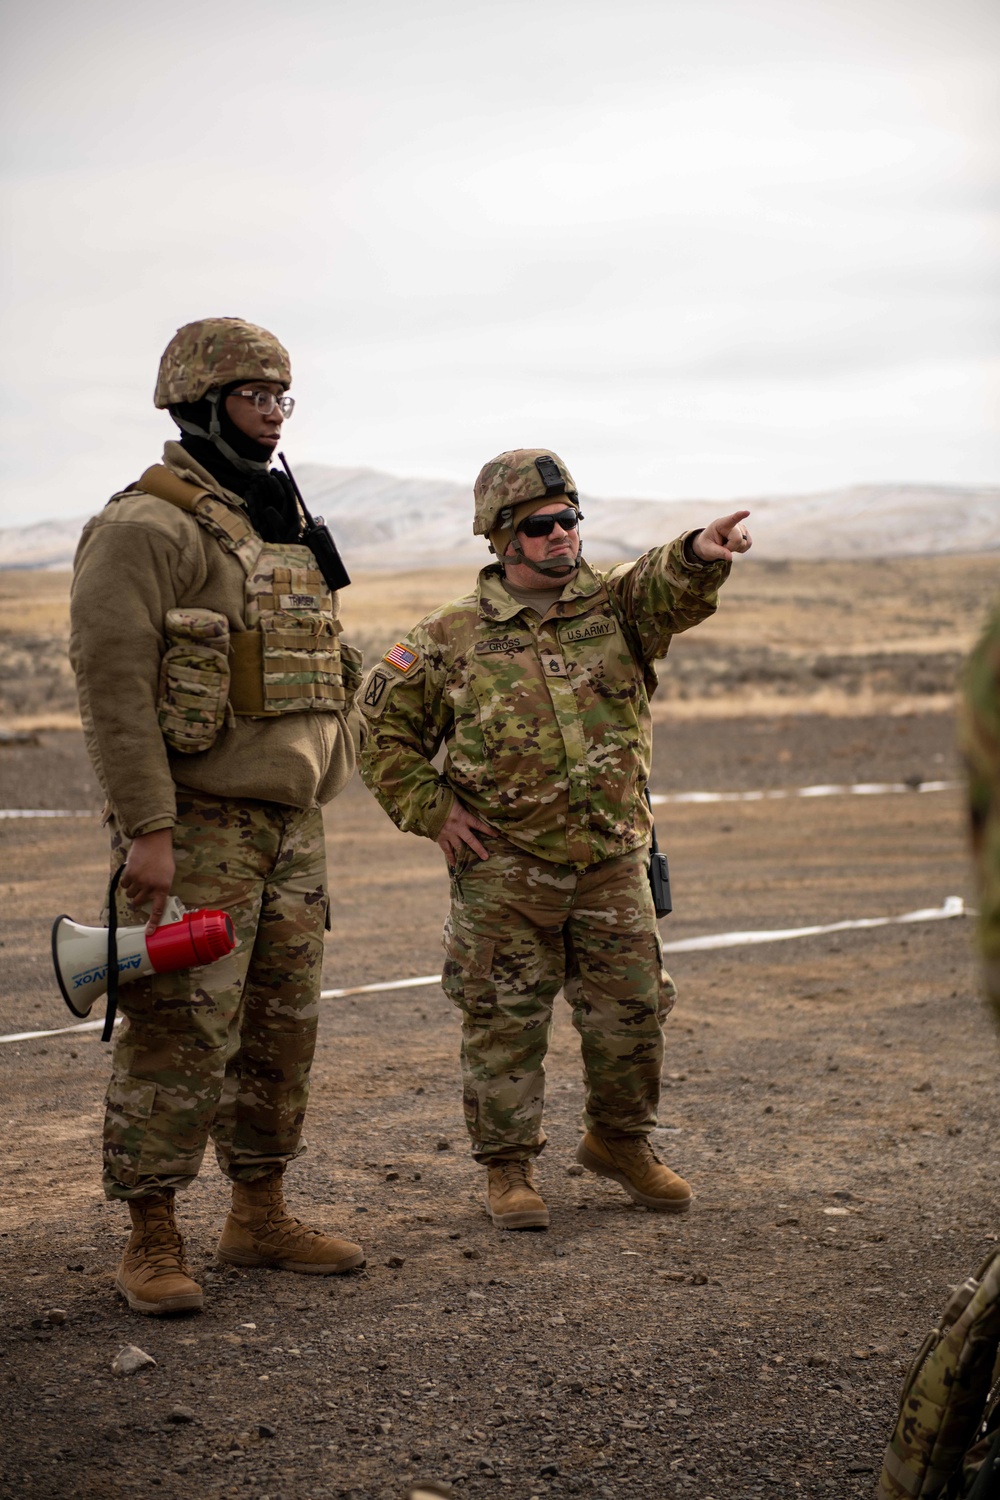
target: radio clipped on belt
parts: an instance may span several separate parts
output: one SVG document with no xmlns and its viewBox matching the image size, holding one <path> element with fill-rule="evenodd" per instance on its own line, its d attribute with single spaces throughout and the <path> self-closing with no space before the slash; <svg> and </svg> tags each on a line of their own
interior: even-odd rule
<svg viewBox="0 0 1000 1500">
<path fill-rule="evenodd" d="M 672 905 L 669 870 L 667 856 L 659 850 L 654 822 L 651 829 L 650 850 L 650 858 L 648 872 L 650 886 L 656 917 L 661 918 L 672 913 Z M 647 786 L 645 790 L 645 797 L 652 815 L 652 800 Z"/>
</svg>

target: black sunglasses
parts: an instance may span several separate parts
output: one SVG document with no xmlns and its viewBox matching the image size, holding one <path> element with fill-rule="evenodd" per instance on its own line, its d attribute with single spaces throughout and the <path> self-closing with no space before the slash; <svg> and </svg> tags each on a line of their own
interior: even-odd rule
<svg viewBox="0 0 1000 1500">
<path fill-rule="evenodd" d="M 555 513 L 530 515 L 517 526 L 517 531 L 531 538 L 550 536 L 557 522 L 566 533 L 575 530 L 583 517 L 575 508 L 570 507 Z"/>
</svg>

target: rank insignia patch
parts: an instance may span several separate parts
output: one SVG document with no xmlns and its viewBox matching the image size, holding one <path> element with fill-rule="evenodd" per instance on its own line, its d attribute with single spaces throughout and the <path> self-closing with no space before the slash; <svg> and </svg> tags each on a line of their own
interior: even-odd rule
<svg viewBox="0 0 1000 1500">
<path fill-rule="evenodd" d="M 396 643 L 384 656 L 383 660 L 403 673 L 408 673 L 416 664 L 419 658 L 418 654 L 400 643 Z"/>
</svg>

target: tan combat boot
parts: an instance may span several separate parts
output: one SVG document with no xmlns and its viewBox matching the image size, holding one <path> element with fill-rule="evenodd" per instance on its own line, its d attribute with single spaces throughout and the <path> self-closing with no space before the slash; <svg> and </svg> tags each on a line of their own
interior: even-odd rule
<svg viewBox="0 0 1000 1500">
<path fill-rule="evenodd" d="M 218 1259 L 228 1264 L 249 1267 L 268 1266 L 301 1273 L 323 1275 L 342 1273 L 365 1266 L 365 1254 L 359 1245 L 309 1227 L 288 1214 L 283 1198 L 282 1183 L 283 1168 L 279 1168 L 266 1176 L 249 1182 L 234 1181 L 231 1207 L 217 1250 Z"/>
<path fill-rule="evenodd" d="M 116 1277 L 116 1289 L 126 1298 L 131 1309 L 151 1316 L 203 1309 L 203 1290 L 190 1276 L 185 1259 L 183 1241 L 174 1219 L 174 1194 L 170 1191 L 127 1201 L 133 1228 Z"/>
<path fill-rule="evenodd" d="M 688 1210 L 692 1196 L 691 1188 L 685 1180 L 661 1163 L 644 1135 L 608 1140 L 588 1131 L 579 1145 L 576 1155 L 577 1161 L 595 1174 L 616 1180 L 635 1202 L 654 1211 L 679 1213 Z"/>
<path fill-rule="evenodd" d="M 495 1226 L 506 1229 L 547 1228 L 550 1222 L 549 1214 L 544 1202 L 534 1186 L 532 1161 L 525 1160 L 503 1160 L 487 1165 L 488 1176 L 486 1205 Z"/>
</svg>

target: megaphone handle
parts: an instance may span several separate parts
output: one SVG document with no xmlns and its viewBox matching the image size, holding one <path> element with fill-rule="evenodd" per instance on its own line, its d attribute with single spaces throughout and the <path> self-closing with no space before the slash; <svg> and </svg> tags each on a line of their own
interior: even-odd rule
<svg viewBox="0 0 1000 1500">
<path fill-rule="evenodd" d="M 116 900 L 117 889 L 125 867 L 124 862 L 113 874 L 109 883 L 108 900 L 109 915 L 108 928 L 108 954 L 106 1014 L 101 1040 L 106 1043 L 111 1039 L 116 1015 L 119 993 L 119 980 L 117 934 L 118 919 Z"/>
</svg>

